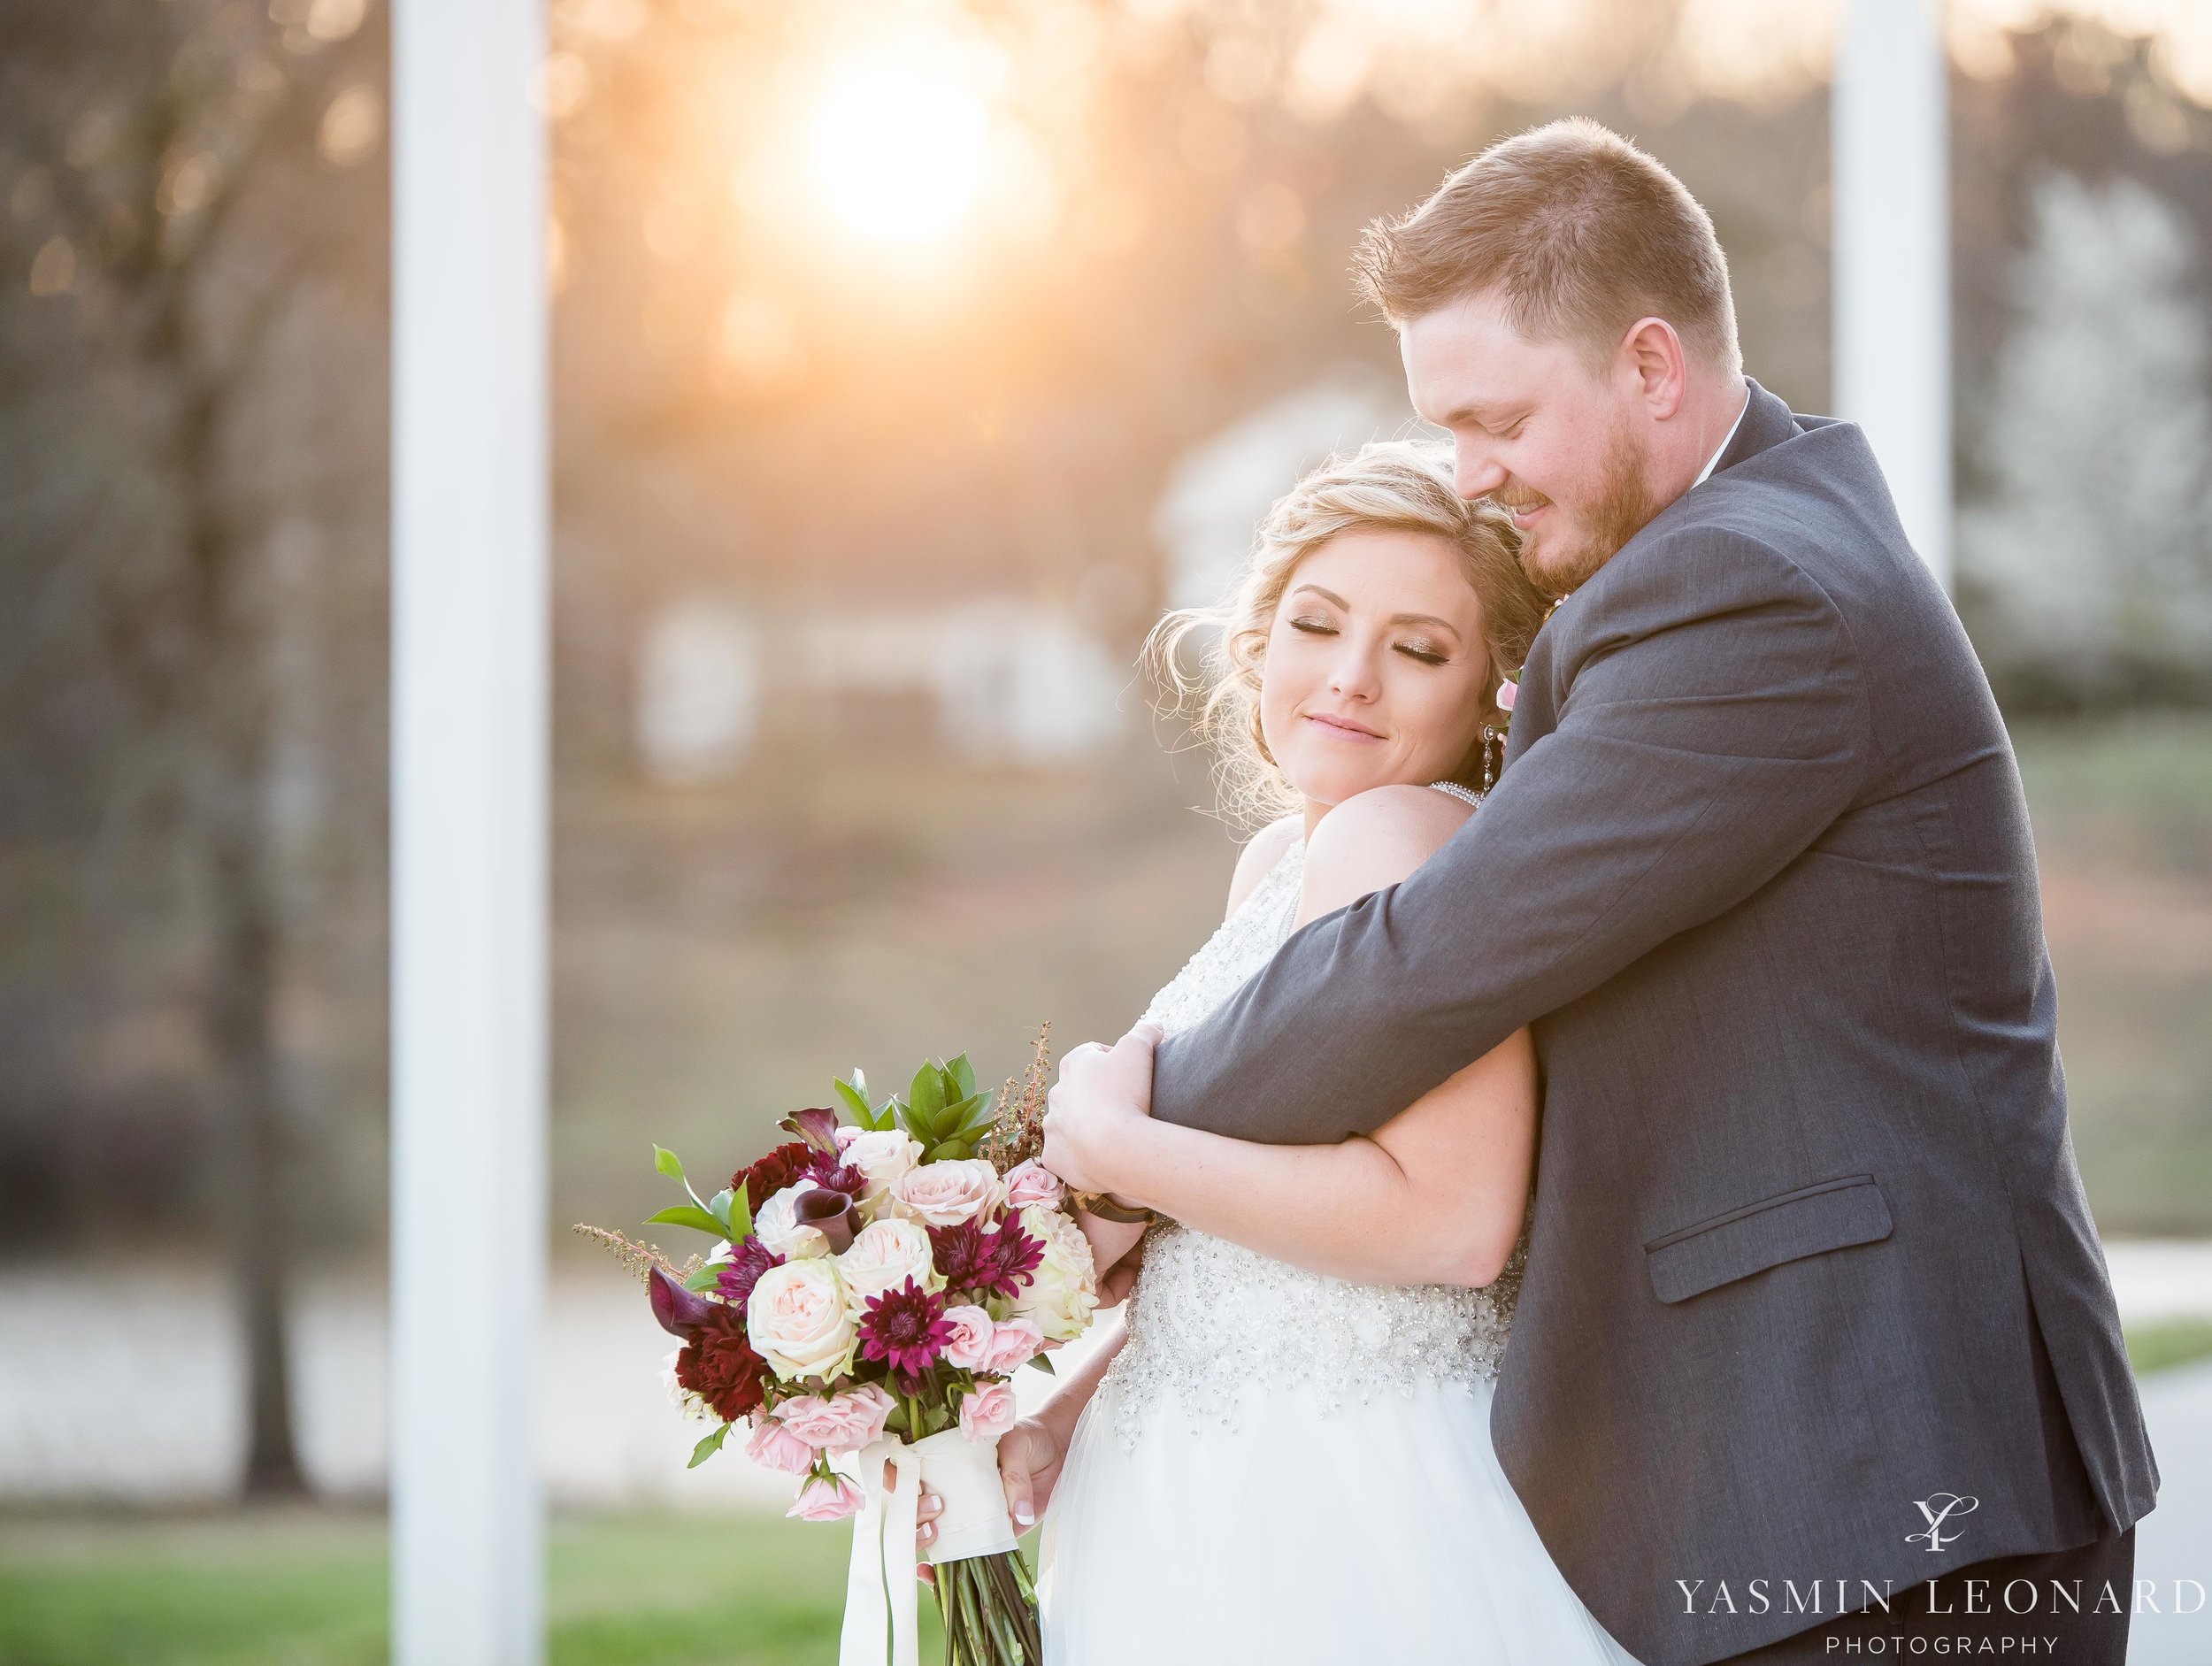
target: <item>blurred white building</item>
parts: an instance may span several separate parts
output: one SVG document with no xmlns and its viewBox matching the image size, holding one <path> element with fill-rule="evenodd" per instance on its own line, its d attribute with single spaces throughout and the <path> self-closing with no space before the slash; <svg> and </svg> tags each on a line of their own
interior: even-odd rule
<svg viewBox="0 0 2212 1666">
<path fill-rule="evenodd" d="M 972 762 L 1038 767 L 1076 763 L 1111 747 L 1125 730 L 1121 695 L 1132 672 L 1068 608 L 1000 594 L 935 608 L 806 609 L 750 612 L 726 601 L 687 597 L 661 611 L 640 642 L 634 728 L 639 754 L 654 778 L 677 784 L 724 778 L 739 769 L 765 725 L 803 731 L 837 727 L 863 711 L 911 720 L 894 726 L 931 735 L 952 755 Z"/>
<path fill-rule="evenodd" d="M 1411 413 L 1402 387 L 1363 372 L 1345 372 L 1272 401 L 1186 450 L 1176 463 L 1154 513 L 1155 535 L 1167 559 L 1167 603 L 1171 607 L 1204 606 L 1220 600 L 1252 548 L 1256 529 L 1271 505 L 1303 472 L 1336 453 L 1354 450 L 1368 441 L 1429 433 Z"/>
<path fill-rule="evenodd" d="M 668 608 L 652 621 L 641 645 L 637 679 L 634 739 L 651 775 L 672 783 L 716 779 L 734 768 L 752 744 L 758 726 L 762 677 L 759 641 L 751 615 L 734 603 L 692 597 Z"/>
</svg>

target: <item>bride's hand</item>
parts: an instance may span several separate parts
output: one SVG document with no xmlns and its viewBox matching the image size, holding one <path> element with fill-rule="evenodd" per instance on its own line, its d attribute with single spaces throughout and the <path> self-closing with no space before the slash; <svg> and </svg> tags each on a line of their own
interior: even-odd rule
<svg viewBox="0 0 2212 1666">
<path fill-rule="evenodd" d="M 1058 1079 L 1048 1094 L 1042 1163 L 1065 1184 L 1079 1191 L 1107 1192 L 1126 1189 L 1113 1163 L 1128 1150 L 1130 1132 L 1148 1120 L 1154 1051 L 1162 1033 L 1156 1026 L 1141 1023 L 1110 1048 L 1093 1042 L 1073 1049 L 1063 1060 Z"/>
<path fill-rule="evenodd" d="M 1060 1473 L 1065 1452 L 1061 1439 L 1045 1421 L 1033 1417 L 1018 1420 L 999 1440 L 998 1463 L 1009 1514 L 1018 1532 L 1026 1532 L 1041 1516 Z M 917 1555 L 924 1555 L 937 1535 L 936 1518 L 942 1514 L 942 1498 L 925 1486 L 918 1502 Z M 934 1585 L 934 1569 L 925 1561 L 917 1570 L 923 1582 Z M 886 1490 L 895 1485 L 892 1467 L 885 1464 Z"/>
</svg>

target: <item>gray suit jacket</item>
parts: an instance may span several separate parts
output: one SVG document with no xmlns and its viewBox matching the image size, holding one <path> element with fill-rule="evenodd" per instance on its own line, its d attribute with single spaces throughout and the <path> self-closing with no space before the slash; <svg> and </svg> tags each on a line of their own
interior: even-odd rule
<svg viewBox="0 0 2212 1666">
<path fill-rule="evenodd" d="M 1791 412 L 1758 387 L 1716 475 L 1667 508 L 1551 617 L 1525 668 L 1505 772 L 1482 810 L 1410 879 L 1303 927 L 1229 1003 L 1158 1053 L 1154 1114 L 1247 1140 L 1316 1143 L 1372 1129 L 1522 1025 L 1532 1025 L 1547 1087 L 1527 1269 L 1491 1424 L 1497 1454 L 1555 1561 L 1594 1614 L 1641 1660 L 1712 1662 L 1805 1629 L 1837 1609 L 1837 1579 L 1896 1590 L 1987 1557 L 2078 1547 L 2147 1513 L 2157 1484 L 2107 1276 L 2070 1147 L 2030 830 L 2014 757 L 1985 677 L 1947 599 L 1907 543 L 1875 459 L 1855 426 Z M 1930 1550 L 1920 1501 L 1963 1494 Z"/>
</svg>

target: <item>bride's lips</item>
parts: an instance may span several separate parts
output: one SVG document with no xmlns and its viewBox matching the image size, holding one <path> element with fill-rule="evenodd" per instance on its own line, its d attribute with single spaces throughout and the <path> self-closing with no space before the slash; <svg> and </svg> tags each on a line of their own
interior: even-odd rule
<svg viewBox="0 0 2212 1666">
<path fill-rule="evenodd" d="M 1353 740 L 1381 740 L 1380 733 L 1348 718 L 1327 713 L 1310 712 L 1304 714 L 1305 719 L 1328 729 L 1342 738 Z"/>
</svg>

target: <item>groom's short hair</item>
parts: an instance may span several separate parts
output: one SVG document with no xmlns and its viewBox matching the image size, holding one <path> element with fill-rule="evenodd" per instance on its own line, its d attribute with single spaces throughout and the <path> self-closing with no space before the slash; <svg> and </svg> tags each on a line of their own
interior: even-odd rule
<svg viewBox="0 0 2212 1666">
<path fill-rule="evenodd" d="M 1656 316 L 1671 324 L 1691 351 L 1734 372 L 1741 364 L 1725 257 L 1706 211 L 1667 168 L 1623 137 L 1592 119 L 1571 117 L 1501 141 L 1451 174 L 1432 197 L 1407 214 L 1370 225 L 1355 264 L 1358 287 L 1392 324 L 1400 326 L 1458 300 L 1495 291 L 1517 329 L 1532 340 L 1566 340 L 1608 356 L 1636 319 Z"/>
</svg>

